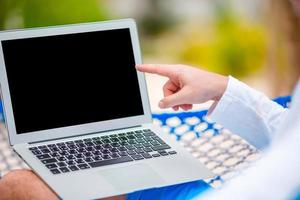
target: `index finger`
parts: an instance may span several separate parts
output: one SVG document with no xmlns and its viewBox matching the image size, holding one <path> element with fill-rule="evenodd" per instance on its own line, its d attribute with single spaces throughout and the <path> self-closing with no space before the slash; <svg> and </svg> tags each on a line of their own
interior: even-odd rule
<svg viewBox="0 0 300 200">
<path fill-rule="evenodd" d="M 161 75 L 164 76 L 171 78 L 175 78 L 177 75 L 177 67 L 175 65 L 157 64 L 138 64 L 137 66 L 136 64 L 136 69 L 142 72 L 150 73 L 155 74 Z"/>
</svg>

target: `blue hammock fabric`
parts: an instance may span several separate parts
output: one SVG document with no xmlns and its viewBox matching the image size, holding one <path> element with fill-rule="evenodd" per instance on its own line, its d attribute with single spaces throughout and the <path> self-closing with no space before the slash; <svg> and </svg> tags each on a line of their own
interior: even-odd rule
<svg viewBox="0 0 300 200">
<path fill-rule="evenodd" d="M 175 113 L 156 113 L 152 114 L 153 119 L 159 122 L 161 126 L 168 127 L 169 133 L 175 136 L 178 142 L 185 133 L 178 134 L 176 130 L 178 126 L 170 126 L 168 122 L 170 119 L 175 118 L 182 124 L 187 125 L 188 128 L 184 132 L 194 131 L 197 138 L 200 138 L 203 133 L 209 130 L 215 135 L 219 134 L 222 129 L 213 122 L 206 119 L 207 110 L 203 110 L 201 111 L 195 111 Z M 212 188 L 209 184 L 210 182 L 207 183 L 201 180 L 188 183 L 179 184 L 160 188 L 149 189 L 132 193 L 127 195 L 126 198 L 128 200 L 147 200 L 158 199 L 156 200 L 164 199 L 168 200 L 185 199 L 192 199 L 195 197 Z M 291 100 L 290 95 L 285 97 L 279 97 L 273 100 L 284 107 L 288 107 Z M 208 124 L 205 128 L 200 131 L 197 131 L 197 126 L 202 123 Z M 0 120 L 4 121 L 2 104 L 0 101 Z M 187 120 L 191 118 L 198 119 L 198 123 L 189 124 Z M 218 176 L 213 180 L 221 180 L 220 176 Z M 300 196 L 297 198 L 295 198 L 300 200 Z"/>
<path fill-rule="evenodd" d="M 177 200 L 181 199 L 190 200 L 200 196 L 204 192 L 213 188 L 210 185 L 202 180 L 181 184 L 164 187 L 160 188 L 150 189 L 139 191 L 129 194 L 126 197 L 127 200 L 150 200 L 154 199 L 159 200 Z M 153 119 L 159 121 L 161 126 L 168 127 L 170 134 L 175 135 L 176 139 L 179 141 L 184 134 L 177 134 L 176 131 L 177 126 L 168 126 L 168 120 L 172 118 L 177 118 L 177 120 L 181 122 L 181 125 L 185 123 L 189 118 L 197 118 L 199 119 L 198 123 L 188 124 L 188 127 L 185 132 L 191 131 L 195 132 L 197 138 L 201 137 L 201 134 L 208 130 L 212 130 L 215 135 L 219 134 L 222 129 L 223 128 L 215 127 L 215 122 L 211 122 L 206 119 L 207 110 L 201 111 L 195 111 L 175 113 L 166 113 L 154 114 L 152 115 Z M 285 96 L 283 97 L 279 97 L 273 100 L 287 109 L 291 100 L 291 96 Z M 195 127 L 202 123 L 206 123 L 207 127 L 200 131 L 195 131 Z M 221 179 L 220 176 L 215 177 L 212 181 Z M 300 196 L 296 199 L 298 200 Z"/>
</svg>

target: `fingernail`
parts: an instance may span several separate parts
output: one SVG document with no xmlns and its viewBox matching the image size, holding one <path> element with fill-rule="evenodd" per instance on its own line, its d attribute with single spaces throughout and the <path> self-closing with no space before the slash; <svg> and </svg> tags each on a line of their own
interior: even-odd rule
<svg viewBox="0 0 300 200">
<path fill-rule="evenodd" d="M 161 108 L 165 108 L 165 106 L 163 102 L 161 100 L 159 103 L 159 107 Z"/>
</svg>

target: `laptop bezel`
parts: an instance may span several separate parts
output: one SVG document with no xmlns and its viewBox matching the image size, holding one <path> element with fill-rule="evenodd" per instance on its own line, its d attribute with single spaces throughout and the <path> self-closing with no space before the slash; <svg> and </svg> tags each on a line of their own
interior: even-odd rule
<svg viewBox="0 0 300 200">
<path fill-rule="evenodd" d="M 38 37 L 56 35 L 62 35 L 67 34 L 88 32 L 129 28 L 133 48 L 135 63 L 140 65 L 142 62 L 137 29 L 135 21 L 132 19 L 123 19 L 121 20 L 115 20 L 103 22 L 58 26 L 10 31 L 6 31 L 0 32 L 0 79 L 4 112 L 10 143 L 12 145 L 23 143 L 29 143 L 62 138 L 100 132 L 137 126 L 143 124 L 150 123 L 152 119 L 145 78 L 143 73 L 137 72 L 138 79 L 144 113 L 143 115 L 116 119 L 71 126 L 31 132 L 17 134 L 16 129 L 8 82 L 2 46 L 2 41 L 7 40 Z"/>
</svg>

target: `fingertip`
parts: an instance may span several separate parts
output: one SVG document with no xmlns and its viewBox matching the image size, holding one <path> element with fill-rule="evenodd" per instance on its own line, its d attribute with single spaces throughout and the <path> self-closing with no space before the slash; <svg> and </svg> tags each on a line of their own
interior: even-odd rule
<svg viewBox="0 0 300 200">
<path fill-rule="evenodd" d="M 165 104 L 162 102 L 164 101 L 160 101 L 159 103 L 159 107 L 163 109 L 164 107 L 165 109 Z"/>
<path fill-rule="evenodd" d="M 135 67 L 137 70 L 141 70 L 139 69 L 143 66 L 140 64 L 136 64 Z"/>
</svg>

